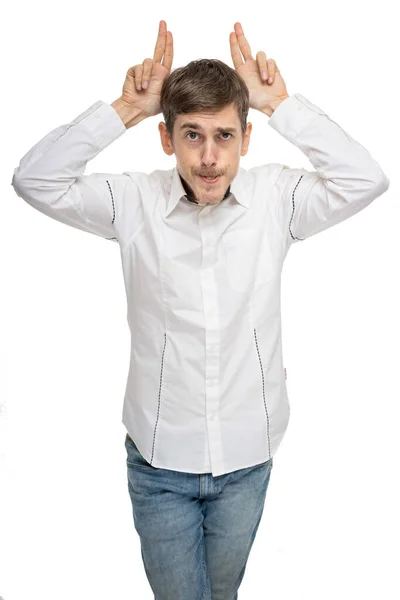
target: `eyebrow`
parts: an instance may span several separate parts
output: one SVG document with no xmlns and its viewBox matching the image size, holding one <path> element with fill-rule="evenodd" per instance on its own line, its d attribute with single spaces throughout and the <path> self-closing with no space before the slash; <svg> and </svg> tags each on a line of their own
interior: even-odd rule
<svg viewBox="0 0 400 600">
<path fill-rule="evenodd" d="M 203 131 L 203 128 L 199 125 L 196 123 L 186 122 L 181 125 L 180 130 L 182 130 L 188 128 Z M 219 132 L 222 132 L 237 133 L 237 129 L 233 127 L 218 127 L 214 129 Z"/>
</svg>

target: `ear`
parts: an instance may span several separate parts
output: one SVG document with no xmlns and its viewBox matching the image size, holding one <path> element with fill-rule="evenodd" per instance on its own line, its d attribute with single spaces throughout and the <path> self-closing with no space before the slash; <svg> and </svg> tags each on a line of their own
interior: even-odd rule
<svg viewBox="0 0 400 600">
<path fill-rule="evenodd" d="M 244 139 L 242 145 L 241 152 L 241 156 L 242 156 L 246 155 L 248 150 L 252 128 L 252 124 L 253 123 L 249 122 L 246 127 L 246 131 L 244 135 Z"/>
<path fill-rule="evenodd" d="M 160 122 L 158 126 L 158 128 L 160 133 L 161 143 L 164 151 L 167 155 L 171 155 L 175 153 L 172 141 L 167 131 L 166 126 L 164 122 Z"/>
</svg>

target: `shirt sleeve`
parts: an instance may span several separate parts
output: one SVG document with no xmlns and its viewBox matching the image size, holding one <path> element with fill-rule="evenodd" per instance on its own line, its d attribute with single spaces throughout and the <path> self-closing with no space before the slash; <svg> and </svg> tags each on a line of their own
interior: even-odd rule
<svg viewBox="0 0 400 600">
<path fill-rule="evenodd" d="M 280 204 L 279 208 L 284 235 L 288 245 L 316 234 L 350 217 L 360 211 L 385 192 L 389 186 L 389 180 L 379 165 L 362 145 L 356 141 L 323 111 L 298 93 L 290 96 L 280 103 L 269 119 L 269 125 L 301 150 L 308 158 L 314 167 L 315 171 L 281 165 L 276 182 Z"/>
<path fill-rule="evenodd" d="M 118 241 L 115 228 L 116 214 L 119 208 L 118 203 L 129 180 L 129 176 L 125 174 L 96 173 L 84 176 L 87 163 L 126 131 L 126 127 L 116 111 L 111 105 L 101 101 L 98 101 L 68 124 L 62 125 L 50 132 L 37 143 L 21 158 L 19 166 L 15 168 L 11 184 L 19 197 L 44 214 L 65 224 L 111 240 Z"/>
</svg>

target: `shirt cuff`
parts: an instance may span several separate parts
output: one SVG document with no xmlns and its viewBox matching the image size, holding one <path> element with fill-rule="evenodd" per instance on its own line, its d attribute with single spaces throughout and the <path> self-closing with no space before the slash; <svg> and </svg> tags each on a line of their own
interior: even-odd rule
<svg viewBox="0 0 400 600">
<path fill-rule="evenodd" d="M 92 136 L 100 150 L 103 149 L 128 130 L 116 110 L 108 103 L 99 100 L 78 116 L 72 123 L 75 124 L 82 123 Z"/>
<path fill-rule="evenodd" d="M 297 136 L 304 129 L 319 115 L 327 115 L 324 111 L 312 103 L 300 93 L 295 93 L 282 101 L 274 111 L 269 119 L 268 124 L 289 141 L 293 141 Z"/>
</svg>

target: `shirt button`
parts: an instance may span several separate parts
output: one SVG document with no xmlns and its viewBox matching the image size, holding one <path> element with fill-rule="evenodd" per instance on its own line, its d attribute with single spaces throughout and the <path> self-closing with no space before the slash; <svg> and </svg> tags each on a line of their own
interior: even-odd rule
<svg viewBox="0 0 400 600">
<path fill-rule="evenodd" d="M 217 345 L 213 344 L 214 345 L 209 345 L 208 347 L 208 351 L 211 352 L 216 352 L 217 350 Z"/>
<path fill-rule="evenodd" d="M 211 416 L 210 414 L 209 420 L 213 421 L 214 420 L 214 416 L 215 416 L 213 413 Z"/>
<path fill-rule="evenodd" d="M 211 279 L 212 275 L 211 271 L 207 270 L 204 270 L 203 273 L 203 278 L 206 279 Z"/>
</svg>

